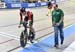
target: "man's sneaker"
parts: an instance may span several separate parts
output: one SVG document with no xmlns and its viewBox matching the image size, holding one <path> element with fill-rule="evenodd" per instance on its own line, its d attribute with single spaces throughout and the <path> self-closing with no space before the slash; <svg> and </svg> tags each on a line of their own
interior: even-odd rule
<svg viewBox="0 0 75 52">
<path fill-rule="evenodd" d="M 63 41 L 61 41 L 61 46 L 63 43 Z"/>
<path fill-rule="evenodd" d="M 56 45 L 53 46 L 56 47 Z"/>
<path fill-rule="evenodd" d="M 54 45 L 54 47 L 59 48 L 59 45 Z"/>
</svg>

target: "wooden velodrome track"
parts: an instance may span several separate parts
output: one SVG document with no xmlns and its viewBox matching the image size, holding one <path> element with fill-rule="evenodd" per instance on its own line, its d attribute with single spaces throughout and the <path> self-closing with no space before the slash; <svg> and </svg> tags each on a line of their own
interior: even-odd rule
<svg viewBox="0 0 75 52">
<path fill-rule="evenodd" d="M 9 9 L 3 9 L 5 10 L 0 10 L 0 52 L 6 52 L 17 47 L 18 47 L 20 48 L 13 51 L 11 52 L 17 52 L 21 50 L 21 47 L 18 46 L 20 46 L 19 42 L 20 32 L 23 30 L 23 26 L 22 28 L 18 28 L 19 22 L 19 9 L 15 9 L 9 10 L 11 9 L 7 10 Z M 41 7 L 37 8 L 31 8 L 31 9 L 34 14 L 34 28 L 36 32 L 36 39 L 35 37 L 36 41 L 38 38 L 39 40 L 43 37 L 48 35 L 53 32 L 52 24 L 51 20 L 51 16 L 47 17 L 49 16 L 46 16 L 47 11 L 47 7 Z M 75 1 L 71 0 L 73 1 L 69 0 L 71 1 L 61 2 L 63 3 L 57 3 L 59 4 L 59 8 L 63 9 L 64 13 L 65 13 L 64 20 L 65 25 L 63 26 L 67 27 L 69 25 L 74 24 L 75 17 L 74 19 L 75 11 L 75 2 L 74 4 Z"/>
</svg>

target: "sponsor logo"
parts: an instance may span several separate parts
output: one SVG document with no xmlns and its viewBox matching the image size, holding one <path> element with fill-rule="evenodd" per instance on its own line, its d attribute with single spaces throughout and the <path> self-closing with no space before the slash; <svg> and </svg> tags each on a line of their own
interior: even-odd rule
<svg viewBox="0 0 75 52">
<path fill-rule="evenodd" d="M 41 3 L 41 5 L 46 5 L 46 3 Z"/>
<path fill-rule="evenodd" d="M 35 4 L 34 3 L 30 3 L 29 5 L 28 3 L 28 7 L 35 7 Z"/>
<path fill-rule="evenodd" d="M 60 1 L 64 1 L 66 0 L 62 0 Z"/>
<path fill-rule="evenodd" d="M 0 8 L 6 8 L 5 3 L 0 2 L 2 3 L 0 3 Z"/>
<path fill-rule="evenodd" d="M 11 7 L 21 7 L 21 4 L 11 4 Z"/>
</svg>

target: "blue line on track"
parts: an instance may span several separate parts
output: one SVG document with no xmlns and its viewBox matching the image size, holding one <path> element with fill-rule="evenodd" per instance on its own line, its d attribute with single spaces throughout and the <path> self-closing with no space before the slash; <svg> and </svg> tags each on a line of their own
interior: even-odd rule
<svg viewBox="0 0 75 52">
<path fill-rule="evenodd" d="M 54 45 L 54 37 L 52 32 L 52 36 L 49 37 L 37 43 L 30 46 L 29 47 L 22 50 L 19 52 L 44 52 L 48 49 L 53 47 Z M 75 33 L 75 26 L 73 25 L 71 26 L 70 27 L 65 29 L 64 32 L 64 37 L 66 38 L 71 35 L 73 34 L 71 33 Z"/>
</svg>

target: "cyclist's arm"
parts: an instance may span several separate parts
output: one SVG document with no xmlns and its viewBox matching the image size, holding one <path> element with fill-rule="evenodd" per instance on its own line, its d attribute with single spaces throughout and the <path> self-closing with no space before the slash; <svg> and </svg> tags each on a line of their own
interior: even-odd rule
<svg viewBox="0 0 75 52">
<path fill-rule="evenodd" d="M 51 14 L 51 9 L 48 9 L 47 16 L 50 14 Z"/>
</svg>

